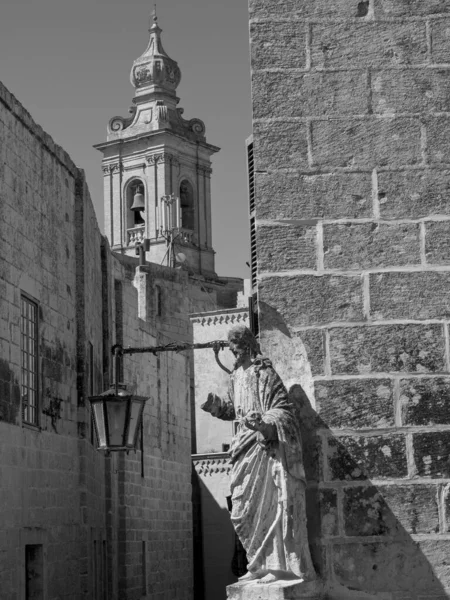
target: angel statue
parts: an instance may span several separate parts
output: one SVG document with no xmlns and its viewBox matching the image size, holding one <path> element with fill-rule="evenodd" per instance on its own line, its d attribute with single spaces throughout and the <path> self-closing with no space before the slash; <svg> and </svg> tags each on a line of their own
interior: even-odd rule
<svg viewBox="0 0 450 600">
<path fill-rule="evenodd" d="M 310 555 L 306 525 L 305 490 L 305 475 L 303 465 L 299 418 L 295 407 L 289 402 L 286 389 L 269 359 L 259 356 L 258 342 L 247 327 L 240 325 L 230 329 L 228 336 L 229 346 L 236 359 L 230 378 L 228 398 L 221 398 L 211 392 L 201 409 L 220 419 L 238 421 L 238 427 L 231 444 L 230 455 L 232 465 L 231 478 L 232 509 L 231 521 L 246 552 L 248 561 L 247 572 L 240 580 L 255 580 L 259 583 L 267 583 L 283 579 L 310 581 L 316 578 Z"/>
</svg>

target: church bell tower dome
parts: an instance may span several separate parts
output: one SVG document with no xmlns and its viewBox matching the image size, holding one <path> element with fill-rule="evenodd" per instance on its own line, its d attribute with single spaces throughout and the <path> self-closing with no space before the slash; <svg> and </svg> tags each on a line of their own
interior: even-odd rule
<svg viewBox="0 0 450 600">
<path fill-rule="evenodd" d="M 153 16 L 153 23 L 149 29 L 150 37 L 148 45 L 145 51 L 139 58 L 134 61 L 131 72 L 130 77 L 132 85 L 136 88 L 136 97 L 151 94 L 163 95 L 175 97 L 175 91 L 179 84 L 181 79 L 181 72 L 176 61 L 170 58 L 163 48 L 161 40 L 161 35 L 162 31 L 157 22 L 156 11 Z"/>
</svg>

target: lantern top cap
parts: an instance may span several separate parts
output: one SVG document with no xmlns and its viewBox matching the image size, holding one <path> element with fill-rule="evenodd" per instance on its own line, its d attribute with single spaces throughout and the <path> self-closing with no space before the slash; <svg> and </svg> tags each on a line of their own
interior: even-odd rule
<svg viewBox="0 0 450 600">
<path fill-rule="evenodd" d="M 109 389 L 95 397 L 101 398 L 108 397 L 118 397 L 123 398 L 128 397 L 132 395 L 129 391 L 126 390 L 126 384 L 117 384 L 117 390 L 115 385 L 111 385 Z"/>
</svg>

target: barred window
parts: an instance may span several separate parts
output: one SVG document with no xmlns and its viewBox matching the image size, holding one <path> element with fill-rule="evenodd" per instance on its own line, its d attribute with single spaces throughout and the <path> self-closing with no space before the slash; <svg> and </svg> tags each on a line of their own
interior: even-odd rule
<svg viewBox="0 0 450 600">
<path fill-rule="evenodd" d="M 27 297 L 22 295 L 21 298 L 21 393 L 23 422 L 38 426 L 38 340 L 37 336 L 38 330 L 38 305 Z"/>
</svg>

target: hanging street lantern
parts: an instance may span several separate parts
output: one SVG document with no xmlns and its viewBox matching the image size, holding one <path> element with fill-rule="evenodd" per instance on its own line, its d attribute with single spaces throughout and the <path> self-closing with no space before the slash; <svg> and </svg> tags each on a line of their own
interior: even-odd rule
<svg viewBox="0 0 450 600">
<path fill-rule="evenodd" d="M 125 354 L 148 353 L 155 355 L 160 352 L 172 351 L 177 352 L 191 349 L 212 348 L 218 365 L 229 373 L 230 371 L 223 366 L 218 357 L 218 352 L 228 346 L 228 342 L 222 341 L 203 343 L 171 343 L 166 345 L 140 348 L 132 347 L 123 348 L 120 344 L 113 346 L 112 351 L 115 357 L 115 384 L 107 391 L 97 396 L 89 397 L 97 439 L 97 449 L 108 452 L 115 451 L 127 451 L 136 449 L 145 404 L 147 398 L 128 393 L 124 385 L 118 383 L 121 357 Z"/>
<path fill-rule="evenodd" d="M 89 398 L 91 405 L 99 450 L 110 451 L 128 451 L 136 448 L 146 398 L 129 394 L 122 385 L 118 389 L 114 386 L 100 395 Z"/>
</svg>

